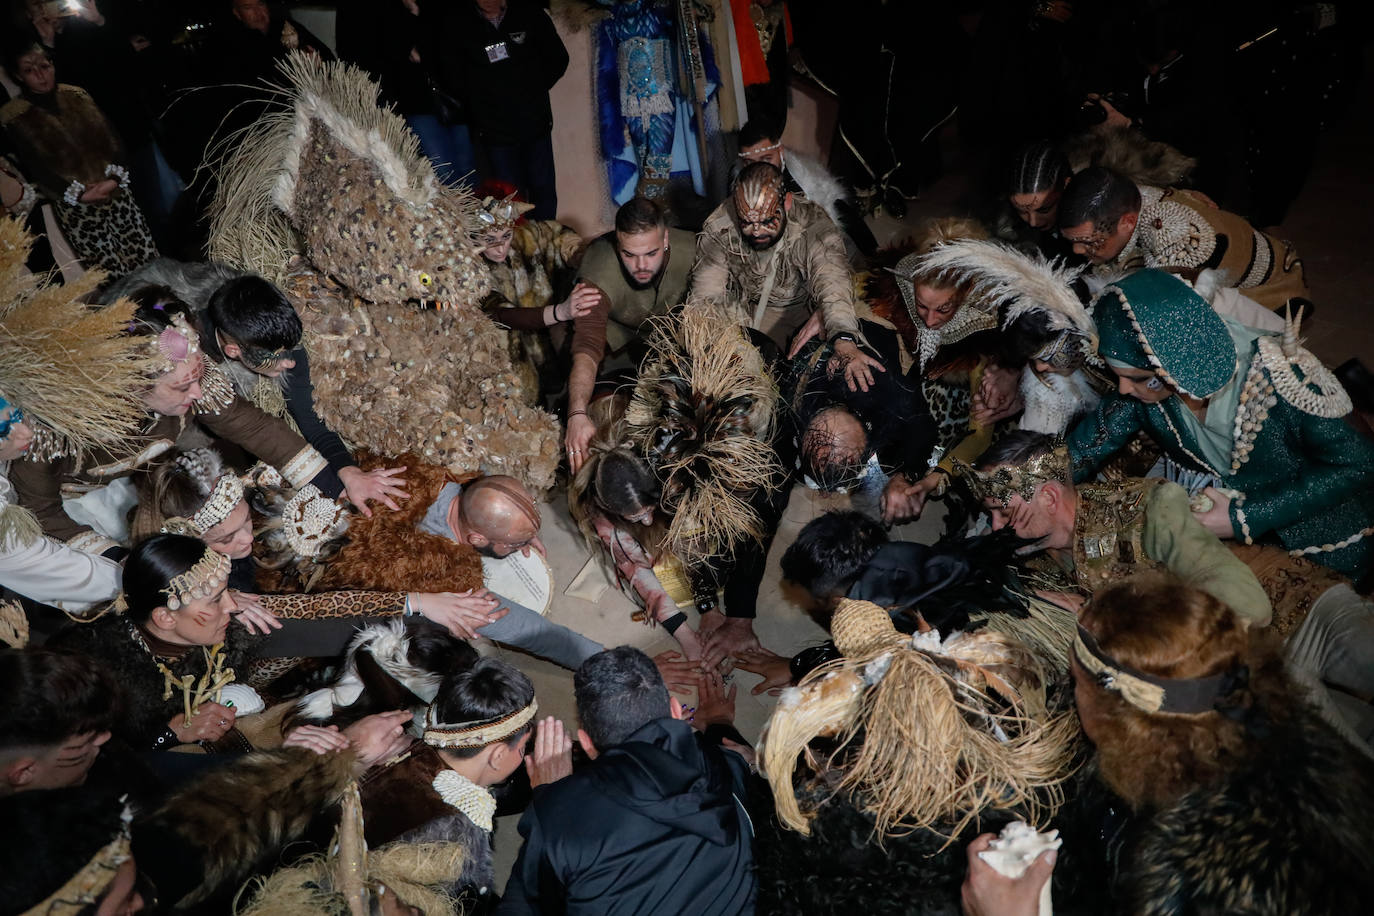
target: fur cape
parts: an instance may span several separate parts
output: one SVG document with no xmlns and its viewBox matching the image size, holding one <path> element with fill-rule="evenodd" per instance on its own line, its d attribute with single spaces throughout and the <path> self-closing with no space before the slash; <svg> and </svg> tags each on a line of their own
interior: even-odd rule
<svg viewBox="0 0 1374 916">
<path fill-rule="evenodd" d="M 1250 759 L 1219 781 L 1199 788 L 1149 818 L 1122 860 L 1128 865 L 1121 882 L 1121 912 L 1167 916 L 1198 913 L 1257 914 L 1336 914 L 1364 912 L 1374 895 L 1374 766 L 1303 704 L 1286 721 L 1270 722 Z"/>
<path fill-rule="evenodd" d="M 426 463 L 409 453 L 390 460 L 367 454 L 358 454 L 359 466 L 365 471 L 380 467 L 404 466 L 409 499 L 401 502 L 398 511 L 375 508 L 371 519 L 355 514 L 350 517 L 343 545 L 336 551 L 325 551 L 331 555 L 319 576 L 312 581 L 299 565 L 279 564 L 280 557 L 269 558 L 257 577 L 263 591 L 301 591 L 303 582 L 310 581 L 310 591 L 326 591 L 352 588 L 407 592 L 459 592 L 484 586 L 481 560 L 472 546 L 416 529 L 447 481 L 456 480 L 445 468 Z M 283 500 L 273 498 L 254 507 L 269 510 Z"/>
<path fill-rule="evenodd" d="M 230 895 L 251 876 L 274 865 L 285 847 L 301 837 L 320 814 L 339 796 L 351 778 L 352 752 L 318 755 L 307 749 L 289 748 L 248 755 L 213 771 L 167 798 L 160 808 L 135 827 L 134 849 L 142 870 L 153 877 L 164 905 L 180 910 L 222 895 Z"/>
<path fill-rule="evenodd" d="M 490 274 L 472 237 L 479 229 L 478 204 L 470 192 L 441 185 L 401 116 L 379 104 L 378 87 L 362 69 L 293 53 L 281 66 L 285 84 L 280 106 L 226 144 L 212 214 L 210 253 L 214 258 L 258 272 L 280 285 L 299 312 L 312 367 L 315 407 L 322 420 L 351 446 L 388 454 L 415 452 L 458 473 L 510 473 L 537 491 L 549 487 L 560 458 L 560 434 L 552 416 L 523 404 L 503 333 L 477 309 L 490 289 Z"/>
<path fill-rule="evenodd" d="M 797 151 L 789 149 L 786 154 L 784 167 L 801 189 L 806 199 L 820 206 L 837 226 L 842 225 L 838 208 L 839 202 L 850 197 L 843 183 L 817 159 Z"/>
</svg>

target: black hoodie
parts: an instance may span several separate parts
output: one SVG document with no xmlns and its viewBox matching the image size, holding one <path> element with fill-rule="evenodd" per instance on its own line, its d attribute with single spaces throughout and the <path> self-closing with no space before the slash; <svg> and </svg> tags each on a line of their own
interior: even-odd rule
<svg viewBox="0 0 1374 916">
<path fill-rule="evenodd" d="M 708 742 L 683 721 L 660 718 L 642 727 L 626 742 L 609 749 L 569 777 L 537 790 L 518 827 L 525 842 L 510 876 L 499 913 L 636 914 L 645 913 L 752 914 L 756 887 L 752 846 L 753 830 L 742 805 L 748 768 L 743 759 Z"/>
</svg>

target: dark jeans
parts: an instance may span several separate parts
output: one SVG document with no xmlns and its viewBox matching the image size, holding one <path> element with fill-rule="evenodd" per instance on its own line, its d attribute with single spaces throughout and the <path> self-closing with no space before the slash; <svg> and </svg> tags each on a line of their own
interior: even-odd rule
<svg viewBox="0 0 1374 916">
<path fill-rule="evenodd" d="M 468 126 L 464 124 L 446 124 L 433 114 L 418 114 L 405 116 L 406 123 L 419 139 L 422 151 L 434 166 L 438 179 L 445 184 L 470 186 L 474 184 L 475 154 Z"/>
<path fill-rule="evenodd" d="M 494 144 L 482 142 L 481 146 L 486 158 L 486 178 L 504 180 L 516 185 L 534 207 L 528 218 L 535 220 L 551 220 L 557 217 L 557 196 L 554 158 L 551 133 L 534 139 L 511 144 Z"/>
</svg>

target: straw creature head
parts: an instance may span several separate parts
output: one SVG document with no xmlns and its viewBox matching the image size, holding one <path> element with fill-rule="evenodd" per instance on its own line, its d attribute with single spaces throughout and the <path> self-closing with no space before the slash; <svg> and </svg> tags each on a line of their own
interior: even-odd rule
<svg viewBox="0 0 1374 916">
<path fill-rule="evenodd" d="M 1046 669 L 1026 647 L 1007 635 L 985 631 L 952 635 L 942 642 L 934 631 L 908 638 L 896 632 L 886 611 L 870 602 L 842 600 L 831 627 L 837 646 L 846 656 L 811 672 L 798 687 L 785 693 L 767 726 L 762 743 L 761 769 L 771 783 L 779 817 L 785 825 L 806 835 L 814 811 L 801 808 L 794 785 L 799 758 L 841 795 L 873 816 L 878 840 L 925 828 L 953 839 L 988 809 L 1013 809 L 1034 824 L 1050 819 L 1062 800 L 1061 784 L 1072 774 L 1078 724 L 1072 712 L 1053 714 L 1046 709 Z M 812 749 L 812 740 L 834 736 L 833 751 L 821 757 Z"/>
<path fill-rule="evenodd" d="M 630 440 L 654 468 L 662 484 L 661 505 L 672 517 L 666 547 L 686 563 L 730 549 L 747 538 L 763 536 L 759 520 L 748 500 L 760 487 L 779 486 L 783 475 L 768 440 L 774 420 L 778 393 L 760 356 L 738 324 L 715 307 L 700 305 L 653 320 L 649 348 L 625 418 Z"/>
<path fill-rule="evenodd" d="M 481 229 L 477 201 L 468 191 L 442 185 L 401 116 L 379 103 L 379 87 L 365 71 L 341 62 L 327 62 L 295 52 L 280 65 L 289 87 L 284 93 L 285 111 L 267 114 L 231 141 L 233 151 L 219 167 L 221 176 L 213 209 L 212 254 L 216 259 L 248 265 L 278 280 L 291 254 L 303 250 L 316 266 L 337 278 L 359 296 L 376 303 L 477 303 L 489 290 L 489 277 L 472 236 Z"/>
<path fill-rule="evenodd" d="M 125 334 L 134 314 L 134 304 L 124 299 L 102 309 L 84 304 L 105 277 L 98 271 L 91 272 L 64 286 L 26 272 L 25 263 L 33 241 L 18 221 L 0 218 L 0 396 L 21 408 L 35 435 L 28 456 L 41 461 L 61 456 L 80 456 L 94 447 L 122 445 L 130 440 L 146 412 L 138 396 L 157 372 L 142 339 Z"/>
</svg>

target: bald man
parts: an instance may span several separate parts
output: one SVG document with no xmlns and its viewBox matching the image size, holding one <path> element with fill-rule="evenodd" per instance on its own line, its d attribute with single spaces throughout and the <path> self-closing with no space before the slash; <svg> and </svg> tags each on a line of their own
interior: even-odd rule
<svg viewBox="0 0 1374 916">
<path fill-rule="evenodd" d="M 533 497 L 517 479 L 505 476 L 487 476 L 465 484 L 447 483 L 418 526 L 419 530 L 470 545 L 485 557 L 504 558 L 518 551 L 527 556 L 532 549 L 544 555 L 546 550 L 539 538 L 541 517 Z M 500 595 L 484 590 L 474 594 L 475 631 L 488 639 L 521 649 L 574 670 L 587 658 L 603 650 L 601 645 L 567 628 L 548 621 L 543 615 Z"/>
</svg>

